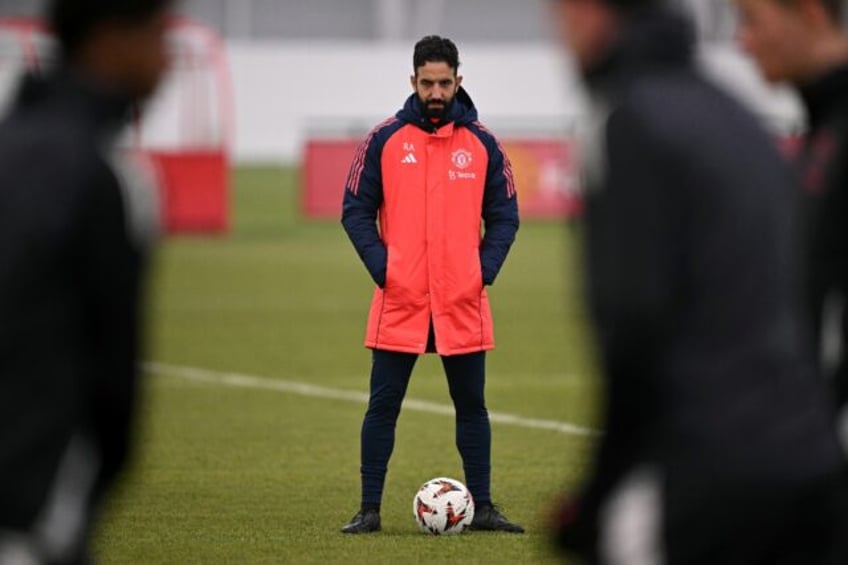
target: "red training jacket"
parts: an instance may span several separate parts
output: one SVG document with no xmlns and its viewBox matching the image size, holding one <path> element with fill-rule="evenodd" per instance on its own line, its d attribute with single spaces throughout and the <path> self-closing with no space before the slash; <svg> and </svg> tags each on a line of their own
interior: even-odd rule
<svg viewBox="0 0 848 565">
<path fill-rule="evenodd" d="M 492 317 L 485 285 L 493 283 L 515 237 L 519 222 L 515 190 L 510 163 L 495 137 L 478 122 L 476 109 L 465 91 L 460 89 L 443 124 L 432 124 L 422 113 L 416 95 L 412 95 L 397 115 L 374 128 L 357 151 L 347 182 L 342 223 L 377 285 L 370 308 L 365 345 L 370 348 L 424 354 L 432 320 L 436 351 L 442 355 L 455 355 L 493 349 L 494 345 Z"/>
</svg>

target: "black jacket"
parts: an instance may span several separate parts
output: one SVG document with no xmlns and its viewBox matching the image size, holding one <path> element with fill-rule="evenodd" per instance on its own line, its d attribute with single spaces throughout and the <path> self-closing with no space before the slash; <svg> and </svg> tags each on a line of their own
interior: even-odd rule
<svg viewBox="0 0 848 565">
<path fill-rule="evenodd" d="M 130 106 L 122 98 L 105 93 L 68 72 L 48 78 L 26 77 L 11 112 L 0 125 L 0 383 L 0 529 L 26 530 L 40 514 L 71 445 L 88 445 L 86 463 L 95 474 L 92 497 L 102 490 L 122 467 L 127 455 L 136 385 L 139 332 L 139 304 L 144 256 L 142 239 L 137 238 L 138 197 L 120 183 L 112 163 L 113 139 Z"/>
<path fill-rule="evenodd" d="M 644 463 L 659 467 L 667 494 L 708 491 L 723 486 L 798 484 L 839 467 L 838 452 L 820 382 L 815 376 L 801 323 L 795 192 L 790 173 L 769 137 L 740 105 L 700 76 L 692 64 L 692 35 L 687 23 L 661 11 L 632 16 L 618 45 L 587 77 L 595 103 L 603 109 L 597 146 L 584 148 L 590 162 L 587 199 L 588 284 L 606 388 L 604 431 L 591 475 L 585 487 L 577 527 L 564 535 L 591 532 L 602 502 L 629 471 Z"/>
<path fill-rule="evenodd" d="M 828 377 L 833 377 L 839 405 L 848 404 L 848 308 L 844 307 L 848 294 L 848 65 L 829 72 L 818 80 L 803 87 L 800 92 L 808 113 L 810 129 L 804 140 L 798 160 L 803 187 L 806 276 L 805 280 L 807 307 L 816 338 L 815 342 L 819 349 L 823 314 L 829 297 L 835 297 L 843 303 L 840 341 L 842 354 L 825 368 Z"/>
</svg>

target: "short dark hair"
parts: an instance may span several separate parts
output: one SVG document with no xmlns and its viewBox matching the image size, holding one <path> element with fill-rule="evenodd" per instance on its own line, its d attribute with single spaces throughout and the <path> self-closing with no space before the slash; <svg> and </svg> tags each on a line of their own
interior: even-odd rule
<svg viewBox="0 0 848 565">
<path fill-rule="evenodd" d="M 75 54 L 92 30 L 102 23 L 112 21 L 127 24 L 142 23 L 167 9 L 175 0 L 51 0 L 48 9 L 48 17 L 49 25 L 66 57 Z"/>
<path fill-rule="evenodd" d="M 836 23 L 840 22 L 843 15 L 844 8 L 843 5 L 843 0 L 821 0 L 825 8 L 831 16 Z"/>
<path fill-rule="evenodd" d="M 617 8 L 624 10 L 632 10 L 660 6 L 668 3 L 663 0 L 606 0 L 607 3 Z"/>
<path fill-rule="evenodd" d="M 428 62 L 444 62 L 456 72 L 460 64 L 458 50 L 455 44 L 449 39 L 441 37 L 437 35 L 429 35 L 418 41 L 415 45 L 413 57 L 413 66 L 416 73 L 418 68 L 423 66 Z"/>
<path fill-rule="evenodd" d="M 824 0 L 825 6 L 829 9 L 835 20 L 841 20 L 844 16 L 845 8 L 843 0 Z"/>
<path fill-rule="evenodd" d="M 841 22 L 841 19 L 843 15 L 843 0 L 819 0 L 832 19 L 837 23 Z M 794 4 L 797 0 L 778 0 L 785 5 Z"/>
</svg>

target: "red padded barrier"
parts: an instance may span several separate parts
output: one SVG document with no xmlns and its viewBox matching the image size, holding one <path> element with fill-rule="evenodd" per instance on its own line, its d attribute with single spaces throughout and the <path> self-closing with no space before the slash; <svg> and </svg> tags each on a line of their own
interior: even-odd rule
<svg viewBox="0 0 848 565">
<path fill-rule="evenodd" d="M 177 152 L 147 151 L 158 169 L 162 186 L 161 196 L 164 228 L 167 233 L 186 232 L 225 232 L 229 226 L 229 164 L 226 156 L 221 150 L 181 150 Z"/>
</svg>

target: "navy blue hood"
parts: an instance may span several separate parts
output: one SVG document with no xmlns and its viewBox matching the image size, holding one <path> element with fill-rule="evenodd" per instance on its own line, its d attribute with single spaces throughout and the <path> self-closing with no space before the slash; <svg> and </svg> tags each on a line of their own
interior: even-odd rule
<svg viewBox="0 0 848 565">
<path fill-rule="evenodd" d="M 416 94 L 411 94 L 407 99 L 402 109 L 397 112 L 396 117 L 401 121 L 415 125 L 427 131 L 433 131 L 446 124 L 452 122 L 459 126 L 467 125 L 477 121 L 478 115 L 475 105 L 465 89 L 460 87 L 448 110 L 446 117 L 441 121 L 434 125 L 423 112 L 421 104 Z"/>
</svg>

